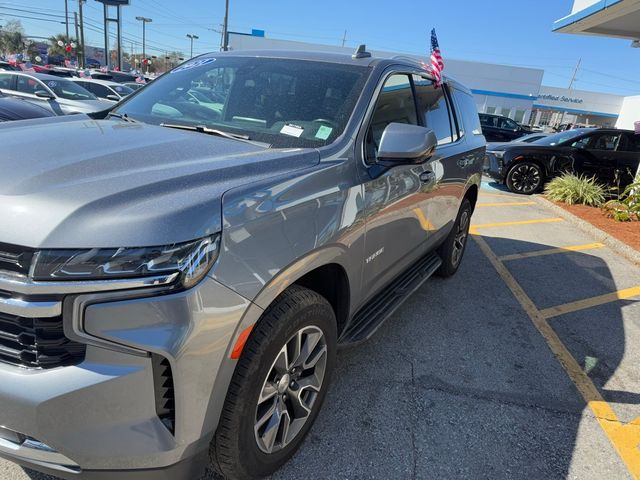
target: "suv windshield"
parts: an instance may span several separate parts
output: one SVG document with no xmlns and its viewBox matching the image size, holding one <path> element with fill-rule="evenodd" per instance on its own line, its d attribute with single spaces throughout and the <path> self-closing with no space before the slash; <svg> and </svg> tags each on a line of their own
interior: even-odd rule
<svg viewBox="0 0 640 480">
<path fill-rule="evenodd" d="M 56 78 L 55 80 L 45 80 L 44 83 L 54 92 L 57 97 L 70 100 L 97 100 L 97 97 L 93 94 L 79 85 L 69 80 Z"/>
<path fill-rule="evenodd" d="M 541 145 L 553 146 L 561 144 L 589 132 L 594 129 L 574 129 L 576 130 L 571 130 L 557 133 L 537 140 L 533 143 Z"/>
<path fill-rule="evenodd" d="M 136 95 L 118 107 L 115 112 L 145 123 L 200 126 L 241 134 L 276 147 L 319 147 L 330 143 L 342 133 L 351 114 L 369 72 L 368 67 L 289 59 L 222 56 L 218 58 L 210 57 L 190 61 L 151 83 Z"/>
</svg>

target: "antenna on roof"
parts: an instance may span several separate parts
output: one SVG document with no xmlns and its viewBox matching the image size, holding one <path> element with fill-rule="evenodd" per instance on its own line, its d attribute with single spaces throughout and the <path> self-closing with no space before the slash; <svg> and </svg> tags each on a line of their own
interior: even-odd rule
<svg viewBox="0 0 640 480">
<path fill-rule="evenodd" d="M 365 58 L 371 57 L 371 53 L 366 51 L 366 44 L 362 44 L 357 47 L 356 51 L 352 54 L 352 58 L 354 59 Z"/>
</svg>

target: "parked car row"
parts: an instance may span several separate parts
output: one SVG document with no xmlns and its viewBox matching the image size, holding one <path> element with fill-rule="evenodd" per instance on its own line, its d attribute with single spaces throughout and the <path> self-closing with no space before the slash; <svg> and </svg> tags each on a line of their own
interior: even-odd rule
<svg viewBox="0 0 640 480">
<path fill-rule="evenodd" d="M 5 95 L 17 97 L 38 105 L 44 109 L 56 115 L 97 112 L 108 108 L 134 92 L 134 89 L 127 85 L 110 80 L 82 77 L 65 77 L 42 73 L 32 73 L 21 71 L 6 71 L 0 71 L 0 92 Z"/>
<path fill-rule="evenodd" d="M 507 186 L 512 193 L 531 194 L 542 189 L 547 180 L 566 172 L 595 177 L 598 182 L 610 188 L 613 194 L 620 192 L 633 181 L 640 164 L 640 136 L 629 130 L 601 128 L 580 128 L 545 136 L 529 143 L 517 141 L 506 143 L 491 143 L 487 145 L 484 172 Z"/>
</svg>

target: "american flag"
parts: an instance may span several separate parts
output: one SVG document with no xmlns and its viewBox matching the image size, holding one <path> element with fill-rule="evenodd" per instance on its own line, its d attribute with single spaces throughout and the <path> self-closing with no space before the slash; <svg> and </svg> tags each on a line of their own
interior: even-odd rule
<svg viewBox="0 0 640 480">
<path fill-rule="evenodd" d="M 142 84 L 146 84 L 146 80 L 142 76 L 138 76 L 135 81 L 135 83 Z"/>
<path fill-rule="evenodd" d="M 432 29 L 431 34 L 431 54 L 430 58 L 431 62 L 431 71 L 434 77 L 434 82 L 436 86 L 440 85 L 442 81 L 442 72 L 444 69 L 444 62 L 440 50 L 435 29 Z"/>
</svg>

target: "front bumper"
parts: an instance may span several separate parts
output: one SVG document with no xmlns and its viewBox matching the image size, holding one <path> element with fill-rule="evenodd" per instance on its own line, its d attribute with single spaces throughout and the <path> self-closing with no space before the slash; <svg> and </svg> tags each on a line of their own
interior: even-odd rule
<svg viewBox="0 0 640 480">
<path fill-rule="evenodd" d="M 501 183 L 505 182 L 504 181 L 504 176 L 505 170 L 503 160 L 502 158 L 498 158 L 496 155 L 488 151 L 485 155 L 483 167 L 483 173 L 488 176 L 496 180 Z"/>
<path fill-rule="evenodd" d="M 183 459 L 203 459 L 215 429 L 235 363 L 229 359 L 229 348 L 248 310 L 255 311 L 250 302 L 207 276 L 199 285 L 187 291 L 168 294 L 163 288 L 66 296 L 63 301 L 64 335 L 87 345 L 85 359 L 76 365 L 40 370 L 0 363 L 0 455 L 30 468 L 69 478 L 198 478 L 193 475 L 194 464 Z M 153 374 L 157 358 L 165 359 L 170 367 L 175 403 L 173 407 L 174 422 L 171 429 L 162 422 L 157 411 L 157 375 Z M 158 470 L 172 472 L 170 477 L 158 476 Z M 18 437 L 12 438 L 6 432 L 15 432 Z"/>
</svg>

